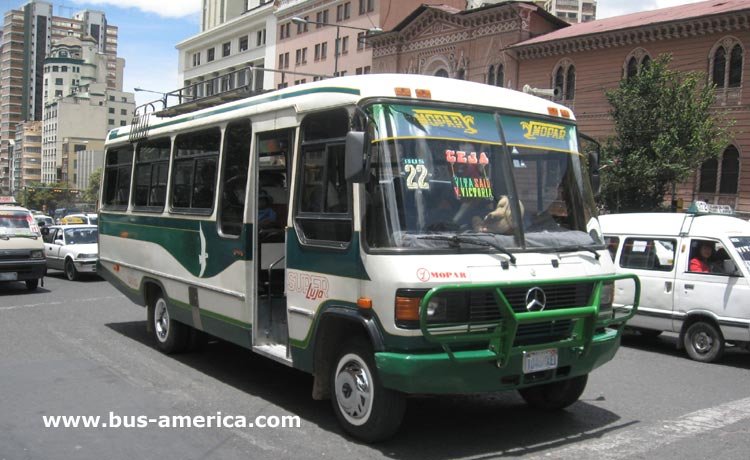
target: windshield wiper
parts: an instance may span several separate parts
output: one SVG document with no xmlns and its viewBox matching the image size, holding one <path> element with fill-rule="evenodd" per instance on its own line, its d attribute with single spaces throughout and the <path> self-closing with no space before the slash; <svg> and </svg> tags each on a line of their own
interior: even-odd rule
<svg viewBox="0 0 750 460">
<path fill-rule="evenodd" d="M 516 257 L 509 251 L 502 246 L 496 243 L 487 241 L 481 239 L 477 239 L 475 235 L 453 235 L 449 236 L 445 235 L 427 235 L 418 237 L 418 239 L 426 240 L 445 241 L 451 243 L 453 247 L 459 248 L 461 243 L 471 244 L 479 246 L 490 247 L 508 256 L 511 263 L 516 264 Z"/>
<path fill-rule="evenodd" d="M 600 255 L 597 251 L 590 247 L 582 245 L 574 245 L 570 246 L 565 246 L 552 249 L 556 252 L 565 252 L 586 251 L 594 254 L 596 260 L 599 260 Z"/>
</svg>

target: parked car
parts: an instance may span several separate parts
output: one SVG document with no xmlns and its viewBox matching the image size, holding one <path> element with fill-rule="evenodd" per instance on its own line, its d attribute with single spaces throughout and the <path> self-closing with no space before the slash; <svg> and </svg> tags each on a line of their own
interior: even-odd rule
<svg viewBox="0 0 750 460">
<path fill-rule="evenodd" d="M 46 272 L 46 264 L 44 247 L 38 227 L 30 212 L 25 208 L 14 206 L 0 206 L 0 282 L 24 281 L 29 290 L 36 290 L 40 280 Z"/>
<path fill-rule="evenodd" d="M 69 214 L 64 217 L 60 220 L 60 225 L 80 224 L 84 224 L 97 225 L 98 221 L 98 215 L 90 213 L 78 213 L 76 214 Z"/>
<path fill-rule="evenodd" d="M 98 256 L 98 229 L 96 225 L 75 225 L 53 226 L 43 229 L 45 253 L 47 258 L 47 264 L 49 268 L 63 270 L 67 278 L 72 281 L 78 279 L 82 273 L 96 273 L 96 264 Z"/>
<path fill-rule="evenodd" d="M 663 331 L 676 332 L 680 338 L 677 346 L 684 347 L 691 358 L 703 362 L 715 361 L 723 354 L 726 343 L 750 349 L 750 224 L 744 220 L 726 215 L 709 215 L 706 205 L 696 207 L 697 211 L 680 214 L 655 213 L 608 215 L 599 217 L 601 228 L 618 272 L 637 274 L 641 282 L 641 301 L 638 312 L 627 324 L 645 335 L 654 337 Z M 615 305 L 632 296 L 632 286 L 617 282 L 616 286 Z"/>
</svg>

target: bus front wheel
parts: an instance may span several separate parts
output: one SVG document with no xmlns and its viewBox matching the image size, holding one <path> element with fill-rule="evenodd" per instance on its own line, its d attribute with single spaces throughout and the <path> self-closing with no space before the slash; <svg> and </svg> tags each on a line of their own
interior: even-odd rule
<svg viewBox="0 0 750 460">
<path fill-rule="evenodd" d="M 166 300 L 163 295 L 159 293 L 148 308 L 148 320 L 153 331 L 156 344 L 158 349 L 167 354 L 178 353 L 183 351 L 187 348 L 189 339 L 189 331 L 187 326 L 170 318 Z"/>
<path fill-rule="evenodd" d="M 565 380 L 522 389 L 518 390 L 521 396 L 526 402 L 530 406 L 537 409 L 548 410 L 559 410 L 569 406 L 578 400 L 585 389 L 587 382 L 588 374 Z"/>
<path fill-rule="evenodd" d="M 358 338 L 347 343 L 337 355 L 332 367 L 331 384 L 331 397 L 333 408 L 339 421 L 346 432 L 354 437 L 367 442 L 375 442 L 384 440 L 392 436 L 399 429 L 405 410 L 405 399 L 404 394 L 382 387 L 374 362 L 372 346 L 366 340 Z"/>
</svg>

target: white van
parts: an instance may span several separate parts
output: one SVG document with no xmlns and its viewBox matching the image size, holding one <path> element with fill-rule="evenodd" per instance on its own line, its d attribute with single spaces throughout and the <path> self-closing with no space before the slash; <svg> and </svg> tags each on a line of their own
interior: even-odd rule
<svg viewBox="0 0 750 460">
<path fill-rule="evenodd" d="M 618 272 L 637 274 L 641 281 L 641 302 L 638 312 L 627 324 L 645 335 L 655 336 L 664 331 L 680 333 L 679 347 L 684 347 L 691 358 L 703 362 L 716 361 L 722 354 L 727 343 L 750 349 L 750 223 L 741 219 L 725 215 L 708 214 L 709 207 L 702 203 L 696 203 L 688 213 L 651 213 L 608 215 L 600 217 L 602 231 Z M 626 303 L 625 299 L 632 298 L 632 285 L 617 282 L 614 304 Z"/>
<path fill-rule="evenodd" d="M 36 290 L 40 279 L 46 274 L 46 262 L 41 235 L 38 227 L 31 213 L 25 208 L 14 206 L 0 206 L 0 282 L 7 282 L 24 281 L 29 290 Z"/>
</svg>

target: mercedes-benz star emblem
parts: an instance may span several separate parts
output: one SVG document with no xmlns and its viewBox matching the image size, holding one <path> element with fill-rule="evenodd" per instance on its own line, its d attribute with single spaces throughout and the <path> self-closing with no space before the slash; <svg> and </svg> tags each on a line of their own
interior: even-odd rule
<svg viewBox="0 0 750 460">
<path fill-rule="evenodd" d="M 525 300 L 526 302 L 526 310 L 530 312 L 537 311 L 543 311 L 546 305 L 546 294 L 541 288 L 537 287 L 533 287 L 527 291 Z"/>
</svg>

